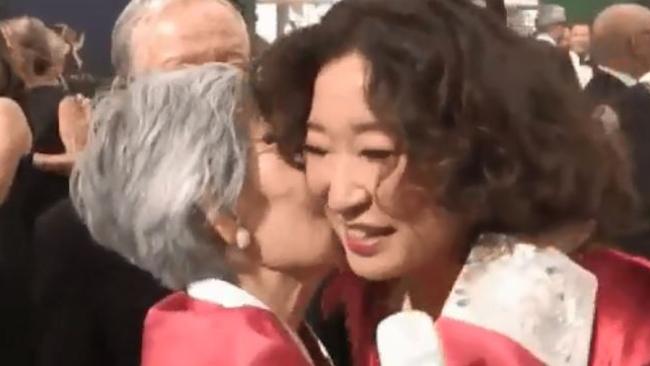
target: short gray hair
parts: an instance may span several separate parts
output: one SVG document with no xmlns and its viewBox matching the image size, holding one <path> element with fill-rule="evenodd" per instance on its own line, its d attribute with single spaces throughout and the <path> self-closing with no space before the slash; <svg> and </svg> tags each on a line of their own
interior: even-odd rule
<svg viewBox="0 0 650 366">
<path fill-rule="evenodd" d="M 232 213 L 245 178 L 248 137 L 240 109 L 245 92 L 242 72 L 234 66 L 223 64 L 209 64 L 170 72 L 153 74 L 136 80 L 126 90 L 114 92 L 99 102 L 93 114 L 93 129 L 88 144 L 71 177 L 71 194 L 74 205 L 93 236 L 101 244 L 114 250 L 160 279 L 167 286 L 180 289 L 197 280 L 213 277 L 229 279 L 230 274 L 223 261 L 223 242 L 206 223 L 206 218 L 215 213 Z"/>
</svg>

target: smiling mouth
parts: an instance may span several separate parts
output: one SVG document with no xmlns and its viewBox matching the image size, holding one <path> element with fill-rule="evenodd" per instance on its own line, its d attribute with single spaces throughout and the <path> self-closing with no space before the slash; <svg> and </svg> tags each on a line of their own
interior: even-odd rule
<svg viewBox="0 0 650 366">
<path fill-rule="evenodd" d="M 393 234 L 396 230 L 391 227 L 382 227 L 354 224 L 345 228 L 344 243 L 348 251 L 362 257 L 370 257 L 376 255 L 381 248 L 380 245 L 382 239 Z"/>
</svg>

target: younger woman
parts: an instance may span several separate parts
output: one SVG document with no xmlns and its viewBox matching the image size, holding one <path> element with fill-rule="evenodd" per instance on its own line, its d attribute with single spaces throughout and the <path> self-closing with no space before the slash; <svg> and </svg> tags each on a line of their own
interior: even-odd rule
<svg viewBox="0 0 650 366">
<path fill-rule="evenodd" d="M 646 314 L 650 298 L 650 263 L 598 245 L 634 223 L 635 196 L 626 162 L 598 123 L 588 119 L 574 85 L 562 79 L 539 46 L 508 31 L 497 18 L 468 2 L 445 0 L 344 0 L 333 7 L 320 24 L 288 36 L 274 45 L 257 70 L 257 89 L 266 118 L 275 124 L 280 146 L 288 160 L 303 151 L 309 187 L 321 199 L 331 223 L 344 247 L 350 268 L 361 280 L 348 276 L 331 287 L 334 300 L 347 304 L 350 337 L 356 365 L 377 366 L 381 355 L 422 353 L 408 337 L 419 331 L 419 321 L 387 343 L 382 342 L 382 329 L 392 329 L 390 315 L 414 309 L 435 319 L 446 365 L 640 365 L 650 363 L 650 321 Z M 419 344 L 435 351 L 435 344 Z"/>
</svg>

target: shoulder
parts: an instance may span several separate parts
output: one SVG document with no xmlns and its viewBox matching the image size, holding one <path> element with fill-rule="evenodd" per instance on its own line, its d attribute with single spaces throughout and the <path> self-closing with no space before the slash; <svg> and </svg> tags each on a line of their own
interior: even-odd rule
<svg viewBox="0 0 650 366">
<path fill-rule="evenodd" d="M 621 81 L 604 72 L 597 67 L 593 68 L 594 75 L 590 82 L 587 85 L 585 89 L 586 93 L 592 98 L 613 97 L 618 93 L 623 93 L 628 88 Z M 609 97 L 608 94 L 612 94 Z"/>
<path fill-rule="evenodd" d="M 182 366 L 190 364 L 194 366 L 224 365 L 235 366 L 259 366 L 275 364 L 307 366 L 307 361 L 274 314 L 267 310 L 251 306 L 228 307 L 210 302 L 194 299 L 184 293 L 176 293 L 167 297 L 149 310 L 144 325 L 142 359 L 142 366 Z"/>
<path fill-rule="evenodd" d="M 647 84 L 639 83 L 626 89 L 621 93 L 621 97 L 623 100 L 640 101 L 646 101 L 650 99 L 650 88 Z"/>
<path fill-rule="evenodd" d="M 646 259 L 610 249 L 594 249 L 582 254 L 578 259 L 578 262 L 597 277 L 599 286 L 599 298 L 603 296 L 615 296 L 610 300 L 615 300 L 627 304 L 628 306 L 639 305 L 639 301 L 646 301 L 650 300 L 650 262 Z M 629 296 L 630 292 L 636 296 Z M 649 302 L 644 305 L 650 305 Z"/>
<path fill-rule="evenodd" d="M 181 334 L 191 335 L 195 332 L 205 334 L 207 332 L 216 335 L 244 325 L 252 330 L 268 327 L 280 329 L 281 325 L 270 311 L 251 306 L 230 307 L 203 300 L 195 299 L 183 292 L 176 292 L 166 297 L 149 309 L 145 323 L 145 333 L 173 331 L 177 336 Z M 256 320 L 249 324 L 250 320 Z"/>
<path fill-rule="evenodd" d="M 592 364 L 611 363 L 618 365 L 638 365 L 650 363 L 650 319 L 647 315 L 650 304 L 650 261 L 613 250 L 597 249 L 583 254 L 578 260 L 581 265 L 595 275 L 598 280 L 597 304 L 592 349 Z"/>
</svg>

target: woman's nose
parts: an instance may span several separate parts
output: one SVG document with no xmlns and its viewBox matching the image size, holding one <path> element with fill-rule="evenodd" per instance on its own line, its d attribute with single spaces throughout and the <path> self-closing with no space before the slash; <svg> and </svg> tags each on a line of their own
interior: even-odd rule
<svg viewBox="0 0 650 366">
<path fill-rule="evenodd" d="M 362 178 L 362 173 L 348 162 L 342 160 L 336 164 L 331 174 L 330 186 L 328 191 L 327 202 L 328 208 L 332 211 L 338 214 L 349 218 L 357 216 L 371 205 L 372 192 L 366 187 Z"/>
</svg>

